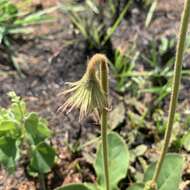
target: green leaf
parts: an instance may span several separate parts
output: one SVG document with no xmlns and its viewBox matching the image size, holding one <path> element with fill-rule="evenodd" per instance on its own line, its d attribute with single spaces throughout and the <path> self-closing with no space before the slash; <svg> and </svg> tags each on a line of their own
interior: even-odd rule
<svg viewBox="0 0 190 190">
<path fill-rule="evenodd" d="M 37 113 L 33 113 L 33 112 L 29 114 L 25 121 L 25 127 L 27 134 L 28 137 L 31 142 L 31 143 L 36 145 L 43 141 L 47 138 L 51 136 L 51 132 L 47 127 L 47 123 L 38 116 Z"/>
<path fill-rule="evenodd" d="M 148 27 L 151 21 L 155 11 L 157 4 L 157 0 L 153 1 L 153 2 L 148 12 L 145 23 L 145 26 Z"/>
<path fill-rule="evenodd" d="M 144 188 L 144 184 L 140 183 L 136 183 L 138 184 L 133 184 L 132 186 L 127 189 L 128 190 L 143 190 Z"/>
<path fill-rule="evenodd" d="M 49 22 L 47 21 L 52 21 L 52 17 L 49 14 L 53 12 L 57 9 L 58 9 L 58 6 L 54 6 L 54 7 L 47 8 L 43 10 L 38 11 L 24 16 L 25 17 L 23 17 L 19 19 L 18 17 L 14 23 L 14 25 L 18 25 L 18 27 L 20 26 L 24 27 L 25 26 L 34 25 L 45 22 L 45 21 Z"/>
<path fill-rule="evenodd" d="M 89 183 L 85 183 L 86 187 L 90 190 L 101 190 L 101 186 L 100 188 L 97 184 Z"/>
<path fill-rule="evenodd" d="M 92 190 L 90 189 L 84 184 L 68 184 L 70 185 L 66 185 L 62 187 L 55 189 L 58 190 Z"/>
<path fill-rule="evenodd" d="M 179 188 L 179 184 L 181 180 L 182 171 L 184 163 L 183 157 L 177 154 L 167 154 L 164 160 L 161 170 L 158 180 L 157 184 L 159 190 L 178 190 Z M 152 179 L 153 174 L 155 169 L 155 163 L 149 167 L 145 173 L 144 177 L 144 181 L 146 182 Z"/>
<path fill-rule="evenodd" d="M 45 143 L 42 143 L 38 145 L 32 150 L 32 157 L 30 163 L 29 168 L 31 172 L 37 172 L 42 174 L 44 173 L 48 173 L 51 169 L 54 163 L 55 157 L 55 152 L 53 148 L 49 145 Z"/>
<path fill-rule="evenodd" d="M 18 11 L 15 5 L 11 3 L 8 3 L 10 4 L 6 4 L 8 5 L 3 8 L 5 8 L 4 11 L 4 15 L 6 12 L 6 14 L 11 16 L 16 14 Z"/>
<path fill-rule="evenodd" d="M 107 31 L 107 33 L 102 43 L 103 46 L 106 42 L 107 42 L 118 27 L 119 26 L 121 22 L 128 10 L 130 6 L 132 1 L 130 0 L 129 0 L 127 4 L 125 6 L 121 12 L 119 16 L 115 22 Z"/>
<path fill-rule="evenodd" d="M 5 132 L 13 130 L 17 129 L 16 128 L 15 123 L 12 121 L 5 120 L 1 122 L 0 125 L 0 132 Z"/>
<path fill-rule="evenodd" d="M 110 182 L 111 189 L 117 189 L 117 185 L 120 180 L 126 176 L 128 167 L 129 165 L 129 154 L 127 146 L 124 141 L 117 133 L 112 132 L 108 134 L 108 144 L 109 162 Z M 98 178 L 97 181 L 98 184 L 105 189 L 104 170 L 103 158 L 103 154 L 102 145 L 100 145 L 100 147 L 97 153 L 97 156 L 96 161 L 94 166 L 96 171 L 97 177 Z"/>
<path fill-rule="evenodd" d="M 18 157 L 18 152 L 16 151 L 18 151 L 16 143 L 16 140 L 8 137 L 1 137 L 0 140 L 0 163 L 10 172 L 11 172 L 15 171 L 16 165 L 16 161 Z"/>
<path fill-rule="evenodd" d="M 14 91 L 12 91 L 8 93 L 8 95 L 11 99 L 12 104 L 11 105 L 9 111 L 14 115 L 14 119 L 21 122 L 23 118 L 25 113 L 26 113 L 26 105 L 24 101 L 18 96 L 16 94 Z"/>
<path fill-rule="evenodd" d="M 22 120 L 26 110 L 25 103 L 23 101 L 19 101 L 19 103 L 12 103 L 10 109 L 12 113 L 13 113 L 15 118 L 17 121 L 21 121 Z"/>
<path fill-rule="evenodd" d="M 181 140 L 181 143 L 186 150 L 189 151 L 190 151 L 190 131 L 188 131 L 183 137 Z"/>
</svg>

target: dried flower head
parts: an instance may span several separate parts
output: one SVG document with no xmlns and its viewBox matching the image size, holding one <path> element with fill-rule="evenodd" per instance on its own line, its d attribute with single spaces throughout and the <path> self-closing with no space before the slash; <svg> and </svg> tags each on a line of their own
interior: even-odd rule
<svg viewBox="0 0 190 190">
<path fill-rule="evenodd" d="M 80 113 L 79 120 L 81 120 L 87 115 L 95 110 L 100 111 L 106 107 L 106 99 L 105 94 L 101 87 L 100 82 L 97 76 L 96 75 L 95 68 L 91 66 L 90 69 L 88 66 L 85 73 L 82 78 L 78 81 L 77 82 L 67 83 L 68 84 L 70 88 L 66 89 L 59 95 L 63 95 L 69 98 L 66 101 L 59 109 L 63 112 L 67 110 L 69 111 L 65 112 L 68 114 L 70 112 L 75 108 L 76 108 L 80 109 Z"/>
</svg>

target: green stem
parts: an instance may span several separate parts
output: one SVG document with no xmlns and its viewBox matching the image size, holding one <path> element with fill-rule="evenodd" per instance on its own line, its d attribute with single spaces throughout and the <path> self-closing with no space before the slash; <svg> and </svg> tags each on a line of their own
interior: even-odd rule
<svg viewBox="0 0 190 190">
<path fill-rule="evenodd" d="M 108 153 L 107 133 L 107 112 L 106 108 L 104 108 L 101 115 L 101 132 L 103 148 L 103 153 L 104 165 L 104 169 L 106 185 L 106 190 L 110 190 L 109 174 Z M 108 71 L 107 62 L 102 60 L 100 67 L 100 76 L 101 86 L 106 96 L 106 101 L 108 106 Z"/>
<path fill-rule="evenodd" d="M 99 64 L 100 68 L 100 85 L 102 89 L 105 94 L 106 101 L 106 105 L 103 109 L 101 113 L 101 133 L 103 149 L 103 153 L 104 171 L 105 177 L 106 189 L 104 190 L 110 190 L 109 171 L 109 165 L 108 151 L 107 132 L 107 116 L 108 98 L 108 62 L 106 56 L 102 54 L 95 54 L 91 59 L 89 63 L 88 64 L 87 71 L 89 75 L 91 75 L 95 74 L 96 65 Z"/>
<path fill-rule="evenodd" d="M 109 172 L 108 157 L 108 151 L 107 136 L 107 114 L 106 112 L 108 111 L 104 110 L 102 113 L 101 120 L 101 134 L 102 138 L 103 150 L 104 168 L 105 177 L 106 185 L 106 190 L 110 190 L 109 185 Z"/>
<path fill-rule="evenodd" d="M 105 107 L 102 111 L 101 118 L 101 132 L 102 140 L 103 150 L 104 168 L 105 177 L 106 185 L 106 190 L 110 190 L 109 173 L 109 167 L 108 160 L 109 162 L 108 155 L 108 148 L 107 131 L 107 111 Z M 107 61 L 104 59 L 102 59 L 100 67 L 100 78 L 101 86 L 106 96 L 106 103 L 108 106 L 108 70 Z"/>
<path fill-rule="evenodd" d="M 40 173 L 39 175 L 40 189 L 41 190 L 46 190 L 45 180 L 44 175 L 45 174 Z"/>
<path fill-rule="evenodd" d="M 178 42 L 177 45 L 176 59 L 175 63 L 174 72 L 172 91 L 170 103 L 168 120 L 167 127 L 164 140 L 164 144 L 159 161 L 158 162 L 155 171 L 152 181 L 156 183 L 158 179 L 163 162 L 167 151 L 171 136 L 174 119 L 178 97 L 179 87 L 180 83 L 182 66 L 183 56 L 185 44 L 186 35 L 188 27 L 188 21 L 190 13 L 190 0 L 186 0 L 184 6 L 184 10 L 182 14 L 181 23 L 180 29 Z"/>
</svg>

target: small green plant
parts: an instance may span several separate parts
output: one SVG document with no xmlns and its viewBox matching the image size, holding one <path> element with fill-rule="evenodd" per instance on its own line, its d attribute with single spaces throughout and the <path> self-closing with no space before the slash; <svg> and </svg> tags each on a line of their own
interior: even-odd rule
<svg viewBox="0 0 190 190">
<path fill-rule="evenodd" d="M 69 3 L 69 5 L 62 5 L 62 10 L 67 13 L 76 29 L 80 32 L 86 41 L 87 43 L 87 47 L 90 49 L 105 51 L 105 48 L 111 43 L 110 40 L 111 37 L 116 30 L 119 25 L 127 12 L 131 3 L 131 0 L 126 4 L 122 10 L 120 10 L 120 0 L 115 2 L 116 1 L 111 0 L 104 2 L 103 1 L 98 3 L 96 0 L 90 1 L 92 0 L 86 0 L 83 5 L 79 5 L 75 3 Z"/>
<path fill-rule="evenodd" d="M 19 4 L 22 4 L 22 6 L 26 6 L 28 2 L 24 3 L 25 2 L 19 3 L 14 3 L 9 0 L 1 0 L 0 5 L 0 45 L 2 45 L 9 57 L 9 61 L 13 64 L 14 68 L 21 74 L 21 71 L 19 65 L 14 61 L 16 56 L 16 52 L 13 48 L 12 46 L 13 36 L 18 35 L 16 36 L 23 34 L 28 34 L 33 32 L 32 25 L 36 25 L 45 22 L 50 21 L 51 17 L 47 14 L 55 10 L 55 7 L 44 10 L 29 13 L 25 11 L 22 11 L 20 7 L 19 8 Z"/>
<path fill-rule="evenodd" d="M 179 39 L 177 44 L 177 48 L 173 80 L 172 87 L 171 99 L 170 104 L 169 113 L 166 131 L 165 133 L 164 144 L 160 157 L 157 163 L 149 167 L 149 168 L 145 174 L 144 178 L 144 182 L 141 184 L 136 184 L 132 186 L 129 190 L 158 190 L 156 189 L 163 190 L 177 190 L 179 185 L 181 175 L 184 162 L 182 156 L 178 155 L 174 155 L 166 154 L 169 146 L 175 115 L 178 97 L 180 81 L 181 77 L 182 63 L 185 44 L 186 35 L 188 27 L 188 23 L 190 14 L 190 0 L 185 0 L 184 6 L 184 10 L 182 14 L 180 30 L 179 35 Z"/>
<path fill-rule="evenodd" d="M 116 49 L 115 52 L 114 59 L 114 63 L 111 63 L 111 68 L 113 72 L 114 77 L 116 81 L 116 87 L 115 87 L 117 91 L 122 93 L 126 91 L 128 89 L 132 90 L 134 89 L 134 85 L 136 82 L 134 78 L 135 77 L 132 77 L 135 72 L 134 70 L 136 65 L 136 62 L 139 56 L 139 52 L 137 51 L 136 51 L 135 47 L 132 47 L 126 52 L 121 49 Z"/>
<path fill-rule="evenodd" d="M 176 43 L 174 39 L 163 37 L 158 40 L 154 41 L 154 40 L 150 41 L 148 46 L 149 52 L 140 54 L 138 50 L 135 45 L 131 45 L 125 50 L 119 48 L 115 50 L 114 57 L 114 62 L 110 64 L 113 75 L 115 79 L 115 90 L 120 93 L 128 92 L 134 96 L 139 96 L 145 93 L 149 93 L 153 94 L 154 100 L 153 102 L 154 106 L 160 105 L 163 102 L 164 98 L 168 96 L 171 91 L 171 77 L 173 73 L 172 70 L 174 63 L 174 52 Z M 140 62 L 143 61 L 145 66 L 144 70 L 141 71 L 137 66 L 138 63 L 142 63 Z M 188 76 L 190 72 L 188 69 L 182 69 L 182 76 Z"/>
<path fill-rule="evenodd" d="M 125 177 L 128 168 L 129 160 L 129 156 L 127 147 L 122 138 L 117 134 L 112 132 L 108 134 L 107 129 L 108 125 L 107 124 L 108 100 L 108 61 L 106 57 L 102 54 L 95 54 L 90 60 L 87 67 L 86 71 L 81 80 L 68 84 L 72 87 L 64 91 L 60 94 L 67 95 L 73 93 L 67 100 L 60 108 L 60 110 L 64 111 L 68 108 L 70 108 L 67 113 L 71 111 L 74 108 L 80 108 L 80 120 L 85 116 L 90 113 L 96 111 L 98 112 L 100 117 L 101 131 L 101 136 L 102 142 L 98 151 L 96 159 L 94 166 L 97 176 L 97 180 L 96 184 L 71 184 L 57 189 L 60 190 L 72 190 L 76 189 L 103 190 L 109 190 L 118 189 L 117 185 L 120 180 Z M 97 63 L 99 67 L 99 73 L 96 72 Z"/>
<path fill-rule="evenodd" d="M 11 99 L 11 105 L 7 109 L 3 108 L 0 108 L 0 164 L 10 173 L 15 172 L 19 159 L 26 157 L 28 164 L 28 173 L 34 176 L 39 176 L 41 187 L 41 189 L 46 190 L 44 178 L 44 174 L 49 172 L 54 163 L 55 155 L 55 151 L 48 142 L 48 140 L 51 136 L 52 132 L 48 129 L 46 120 L 43 119 L 33 112 L 27 112 L 25 102 L 18 97 L 14 92 L 7 93 Z"/>
<path fill-rule="evenodd" d="M 149 71 L 144 72 L 144 79 L 148 78 L 149 79 L 147 83 L 144 88 L 140 90 L 142 94 L 143 93 L 147 93 L 147 92 L 152 94 L 155 95 L 154 103 L 154 107 L 160 104 L 164 99 L 166 97 L 170 94 L 171 90 L 171 77 L 173 74 L 172 70 L 174 63 L 175 59 L 174 52 L 176 43 L 174 39 L 166 38 L 167 37 L 163 37 L 156 41 L 151 41 L 148 46 L 150 50 L 150 51 L 146 53 L 149 55 L 143 55 L 142 53 L 141 57 Z M 183 69 L 182 71 L 182 75 L 184 76 L 188 76 L 189 74 L 189 70 L 187 69 Z"/>
</svg>

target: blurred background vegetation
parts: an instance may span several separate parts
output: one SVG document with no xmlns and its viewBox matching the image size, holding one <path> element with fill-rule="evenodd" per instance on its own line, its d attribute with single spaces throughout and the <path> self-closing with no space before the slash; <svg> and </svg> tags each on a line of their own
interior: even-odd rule
<svg viewBox="0 0 190 190">
<path fill-rule="evenodd" d="M 89 164 L 93 159 L 95 143 L 100 132 L 96 124 L 96 119 L 92 116 L 79 125 L 76 119 L 78 112 L 67 116 L 55 113 L 62 101 L 57 96 L 66 81 L 73 81 L 81 77 L 86 65 L 86 61 L 93 54 L 98 52 L 105 53 L 109 59 L 111 78 L 110 76 L 112 110 L 110 112 L 110 128 L 124 137 L 130 148 L 132 165 L 126 178 L 120 185 L 121 189 L 125 189 L 132 181 L 140 181 L 149 162 L 156 160 L 159 151 L 161 146 L 167 118 L 169 97 L 171 90 L 176 41 L 176 34 L 178 30 L 180 15 L 182 9 L 183 1 L 163 0 L 98 0 L 25 0 L 21 1 L 11 0 L 0 0 L 0 105 L 6 107 L 9 103 L 6 93 L 13 90 L 27 102 L 29 109 L 37 112 L 48 120 L 50 127 L 55 133 L 51 141 L 54 147 L 58 147 L 58 167 L 48 177 L 48 182 L 50 189 L 59 184 L 86 180 L 93 181 L 94 172 Z M 174 127 L 170 151 L 188 155 L 190 148 L 190 106 L 189 102 L 190 84 L 190 66 L 189 62 L 190 37 L 188 33 L 183 68 L 183 75 L 178 107 Z M 18 175 L 23 176 L 17 180 L 14 175 L 10 180 L 4 178 L 1 183 L 2 188 L 16 186 L 20 189 L 23 182 L 32 186 L 34 182 L 28 178 L 25 172 L 21 169 Z M 180 189 L 188 188 L 190 180 L 190 166 L 186 165 Z M 75 163 L 71 166 L 67 167 L 67 163 Z M 86 162 L 80 160 L 81 157 L 86 159 Z M 4 174 L 2 169 L 0 175 Z M 59 183 L 55 180 L 57 176 Z"/>
</svg>

